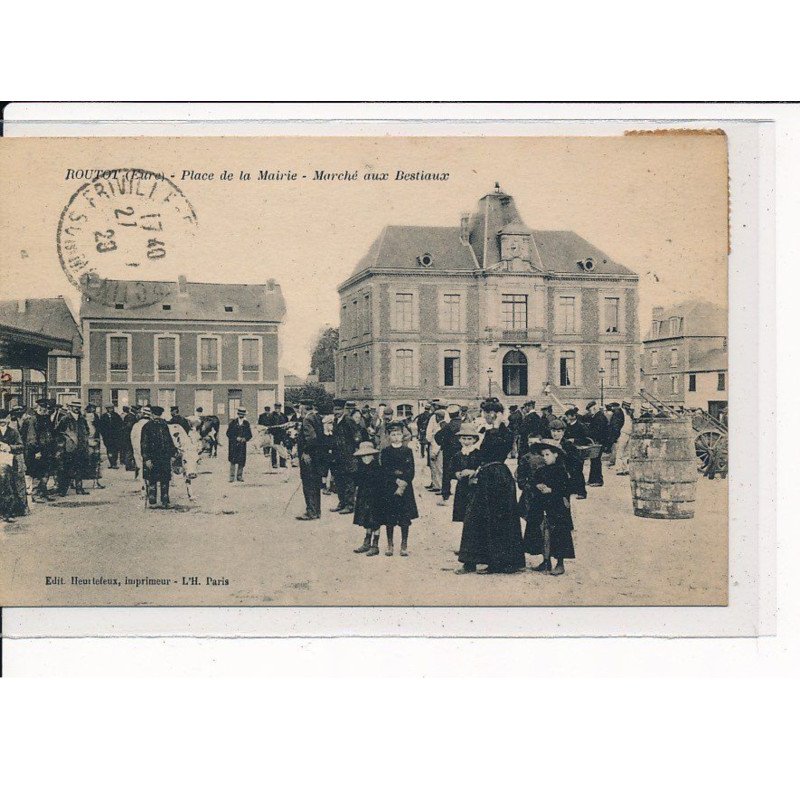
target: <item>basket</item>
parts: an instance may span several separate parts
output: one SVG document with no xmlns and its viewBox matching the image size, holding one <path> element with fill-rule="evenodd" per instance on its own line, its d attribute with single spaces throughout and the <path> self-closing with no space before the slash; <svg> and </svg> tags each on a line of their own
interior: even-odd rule
<svg viewBox="0 0 800 800">
<path fill-rule="evenodd" d="M 603 446 L 590 440 L 591 443 L 586 445 L 576 445 L 575 449 L 583 461 L 597 458 L 601 456 L 603 450 Z"/>
</svg>

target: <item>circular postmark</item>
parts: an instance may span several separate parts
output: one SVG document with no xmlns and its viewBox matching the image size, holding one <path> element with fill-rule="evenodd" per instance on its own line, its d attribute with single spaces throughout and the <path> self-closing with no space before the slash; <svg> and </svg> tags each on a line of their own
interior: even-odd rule
<svg viewBox="0 0 800 800">
<path fill-rule="evenodd" d="M 183 262 L 197 225 L 197 216 L 191 204 L 177 185 L 161 173 L 132 168 L 103 170 L 99 175 L 76 190 L 61 213 L 57 233 L 57 251 L 62 268 L 70 281 L 89 299 L 113 307 L 121 304 L 126 308 L 142 307 L 156 302 L 170 290 L 157 280 L 170 280 Z"/>
</svg>

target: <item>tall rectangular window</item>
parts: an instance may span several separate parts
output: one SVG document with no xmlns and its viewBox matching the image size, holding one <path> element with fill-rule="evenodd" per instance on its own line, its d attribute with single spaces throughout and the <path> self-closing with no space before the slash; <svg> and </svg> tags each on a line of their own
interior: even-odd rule
<svg viewBox="0 0 800 800">
<path fill-rule="evenodd" d="M 176 339 L 171 336 L 157 337 L 157 372 L 174 372 L 176 369 Z"/>
<path fill-rule="evenodd" d="M 352 357 L 352 373 L 351 380 L 353 389 L 357 389 L 357 384 L 360 376 L 359 365 L 359 357 L 358 353 L 354 353 Z"/>
<path fill-rule="evenodd" d="M 606 297 L 604 301 L 605 329 L 605 333 L 616 333 L 620 331 L 619 308 L 620 299 L 616 297 Z"/>
<path fill-rule="evenodd" d="M 196 389 L 194 395 L 194 411 L 206 415 L 211 415 L 215 414 L 214 403 L 213 390 L 205 389 Z M 198 409 L 202 409 L 202 411 L 197 411 Z"/>
<path fill-rule="evenodd" d="M 359 308 L 358 301 L 354 300 L 352 304 L 352 320 L 353 336 L 359 336 L 361 332 L 361 321 L 359 315 Z"/>
<path fill-rule="evenodd" d="M 63 383 L 77 383 L 77 359 L 69 357 L 56 357 L 56 382 L 60 384 Z M 128 340 L 122 340 L 126 342 Z"/>
<path fill-rule="evenodd" d="M 678 367 L 678 348 L 671 348 L 670 355 L 670 367 Z"/>
<path fill-rule="evenodd" d="M 718 373 L 717 390 L 720 391 L 725 391 L 726 387 L 726 375 L 723 371 Z"/>
<path fill-rule="evenodd" d="M 681 332 L 682 322 L 682 318 L 678 317 L 671 317 L 669 320 L 669 326 L 670 336 L 677 336 Z"/>
<path fill-rule="evenodd" d="M 520 330 L 527 329 L 528 325 L 528 296 L 525 294 L 502 294 L 502 306 L 503 322 L 505 330 Z"/>
<path fill-rule="evenodd" d="M 576 298 L 573 296 L 562 296 L 558 298 L 557 313 L 557 332 L 564 334 L 571 334 L 576 332 Z"/>
<path fill-rule="evenodd" d="M 345 354 L 342 358 L 342 377 L 341 384 L 344 389 L 348 384 L 348 377 L 349 379 L 348 370 L 348 359 Z"/>
<path fill-rule="evenodd" d="M 365 295 L 363 299 L 363 323 L 362 334 L 368 334 L 371 332 L 371 310 L 370 295 Z"/>
<path fill-rule="evenodd" d="M 605 356 L 605 365 L 607 385 L 611 387 L 618 387 L 620 384 L 620 351 L 606 351 Z"/>
<path fill-rule="evenodd" d="M 675 395 L 679 393 L 679 387 L 678 376 L 673 375 L 671 378 L 671 384 L 672 394 Z"/>
<path fill-rule="evenodd" d="M 660 321 L 654 320 L 652 322 L 652 327 L 651 334 L 653 338 L 659 337 L 660 325 Z"/>
<path fill-rule="evenodd" d="M 651 368 L 657 368 L 658 364 L 658 351 L 653 349 L 650 353 L 650 364 Z"/>
<path fill-rule="evenodd" d="M 572 386 L 575 381 L 575 351 L 566 351 L 561 353 L 559 369 L 559 386 Z"/>
<path fill-rule="evenodd" d="M 449 387 L 461 387 L 461 355 L 459 350 L 445 350 L 444 355 L 444 386 Z"/>
<path fill-rule="evenodd" d="M 361 365 L 362 369 L 362 387 L 369 387 L 371 384 L 371 370 L 370 351 L 366 350 L 364 354 Z"/>
<path fill-rule="evenodd" d="M 344 304 L 341 309 L 340 329 L 340 333 L 341 339 L 346 340 L 349 336 L 349 331 L 348 306 Z"/>
<path fill-rule="evenodd" d="M 112 371 L 122 371 L 127 372 L 129 367 L 128 348 L 128 338 L 123 336 L 111 336 L 109 339 L 109 366 Z"/>
<path fill-rule="evenodd" d="M 200 367 L 201 379 L 206 380 L 217 380 L 219 369 L 218 339 L 209 337 L 200 337 Z"/>
<path fill-rule="evenodd" d="M 261 342 L 259 338 L 253 337 L 240 338 L 241 375 L 243 380 L 252 381 L 256 381 L 260 379 L 261 365 Z"/>
<path fill-rule="evenodd" d="M 696 392 L 696 374 L 690 374 L 688 384 L 688 392 Z"/>
<path fill-rule="evenodd" d="M 442 330 L 447 331 L 457 331 L 461 330 L 461 295 L 456 293 L 447 293 L 443 295 L 443 309 Z"/>
<path fill-rule="evenodd" d="M 407 387 L 413 386 L 413 350 L 409 349 L 399 349 L 395 351 L 395 373 L 398 386 Z"/>
<path fill-rule="evenodd" d="M 413 294 L 409 293 L 395 293 L 395 326 L 397 330 L 413 330 Z"/>
</svg>

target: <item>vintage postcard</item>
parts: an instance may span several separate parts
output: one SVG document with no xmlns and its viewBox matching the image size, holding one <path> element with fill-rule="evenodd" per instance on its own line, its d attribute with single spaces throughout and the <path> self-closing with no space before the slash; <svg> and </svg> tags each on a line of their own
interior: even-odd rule
<svg viewBox="0 0 800 800">
<path fill-rule="evenodd" d="M 633 130 L 614 136 L 343 136 L 2 138 L 0 145 L 0 606 L 726 606 L 728 602 L 728 355 L 729 139 L 721 129 Z"/>
</svg>

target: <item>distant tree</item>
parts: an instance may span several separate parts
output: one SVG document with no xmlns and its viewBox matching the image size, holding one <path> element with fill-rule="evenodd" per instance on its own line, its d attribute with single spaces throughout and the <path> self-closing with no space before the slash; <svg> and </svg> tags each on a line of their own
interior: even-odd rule
<svg viewBox="0 0 800 800">
<path fill-rule="evenodd" d="M 312 372 L 317 374 L 320 382 L 335 382 L 335 356 L 338 348 L 339 338 L 339 331 L 338 327 L 327 326 L 320 331 L 316 344 L 312 352 L 310 366 Z"/>
<path fill-rule="evenodd" d="M 305 397 L 310 398 L 320 404 L 320 413 L 326 414 L 332 412 L 333 404 L 333 396 L 327 391 L 322 383 L 314 382 L 308 382 L 303 385 L 298 387 L 287 387 L 285 390 L 285 404 L 290 405 L 296 408 L 300 400 Z"/>
</svg>

